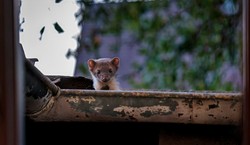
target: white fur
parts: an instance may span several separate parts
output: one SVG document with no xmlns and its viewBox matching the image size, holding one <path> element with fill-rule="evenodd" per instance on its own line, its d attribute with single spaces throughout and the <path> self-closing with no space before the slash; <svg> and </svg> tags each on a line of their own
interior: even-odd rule
<svg viewBox="0 0 250 145">
<path fill-rule="evenodd" d="M 98 81 L 98 79 L 92 74 L 91 73 L 93 80 L 93 85 L 96 91 L 97 90 L 101 90 L 101 88 L 108 85 L 109 86 L 109 90 L 120 90 L 119 83 L 114 77 L 109 81 L 105 83 L 103 82 Z"/>
</svg>

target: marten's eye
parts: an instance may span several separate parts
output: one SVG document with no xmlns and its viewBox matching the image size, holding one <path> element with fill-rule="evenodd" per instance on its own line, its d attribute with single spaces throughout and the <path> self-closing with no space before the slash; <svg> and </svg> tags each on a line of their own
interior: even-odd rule
<svg viewBox="0 0 250 145">
<path fill-rule="evenodd" d="M 109 73 L 112 73 L 112 69 L 109 69 Z"/>
<path fill-rule="evenodd" d="M 98 76 L 101 72 L 100 70 L 97 70 L 97 71 Z"/>
</svg>

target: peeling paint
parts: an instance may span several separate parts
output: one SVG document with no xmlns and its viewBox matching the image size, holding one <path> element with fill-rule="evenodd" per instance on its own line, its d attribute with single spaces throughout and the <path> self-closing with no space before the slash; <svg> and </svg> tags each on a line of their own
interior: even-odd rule
<svg viewBox="0 0 250 145">
<path fill-rule="evenodd" d="M 93 97 L 83 97 L 85 98 L 81 98 L 81 100 L 89 103 L 89 104 L 97 100 Z"/>
<path fill-rule="evenodd" d="M 155 105 L 157 106 L 143 107 L 136 107 L 122 106 L 114 108 L 113 111 L 117 112 L 117 114 L 122 114 L 123 118 L 124 116 L 128 116 L 145 117 L 149 117 L 155 115 L 168 115 L 172 113 L 172 112 L 169 107 L 170 106 L 165 106 Z M 125 111 L 126 109 L 126 113 Z"/>
<path fill-rule="evenodd" d="M 96 112 L 100 112 L 103 108 L 102 106 L 100 107 L 94 107 L 94 109 Z"/>
<path fill-rule="evenodd" d="M 163 115 L 169 114 L 174 111 L 175 111 L 178 104 L 177 102 L 171 99 L 167 99 L 151 98 L 150 101 L 145 101 L 144 99 L 127 97 L 126 98 L 122 97 L 116 97 L 116 101 L 115 102 L 111 102 L 109 98 L 110 97 L 96 97 L 94 100 L 91 96 L 87 96 L 85 97 L 80 99 L 76 97 L 74 102 L 72 99 L 71 101 L 72 97 L 70 97 L 69 101 L 70 106 L 80 112 L 91 113 L 101 113 L 104 115 L 113 116 L 117 116 L 124 115 L 122 111 L 118 113 L 113 111 L 116 108 L 118 108 L 122 106 L 130 107 L 129 111 L 133 112 L 135 113 L 141 109 L 149 108 L 152 109 L 151 114 L 151 116 L 158 113 L 154 112 L 158 109 L 157 112 L 162 112 L 162 116 Z M 102 108 L 97 111 L 94 107 L 99 106 L 102 105 Z M 145 112 L 139 112 L 142 113 L 141 116 L 148 116 L 149 113 L 143 114 Z M 161 108 L 158 105 L 155 109 L 155 104 L 161 104 Z M 171 111 L 166 111 L 166 108 L 162 107 L 163 106 L 167 106 L 167 109 Z M 129 114 L 127 113 L 123 112 L 126 114 Z M 84 99 L 89 98 L 86 100 Z M 136 99 L 137 101 L 133 100 Z M 140 108 L 139 110 L 137 109 Z"/>
<path fill-rule="evenodd" d="M 80 99 L 77 97 L 70 97 L 67 101 L 71 103 L 79 103 Z"/>
</svg>

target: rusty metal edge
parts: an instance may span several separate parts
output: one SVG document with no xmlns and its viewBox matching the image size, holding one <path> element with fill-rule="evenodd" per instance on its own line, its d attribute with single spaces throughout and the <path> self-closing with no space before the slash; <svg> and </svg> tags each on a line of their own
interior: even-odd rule
<svg viewBox="0 0 250 145">
<path fill-rule="evenodd" d="M 28 70 L 33 72 L 35 76 L 47 86 L 47 88 L 51 90 L 53 95 L 57 95 L 60 89 L 58 86 L 56 86 L 53 82 L 52 83 L 50 79 L 41 73 L 41 71 L 34 66 L 30 60 L 26 59 L 25 60 L 25 65 Z"/>
<path fill-rule="evenodd" d="M 215 99 L 230 100 L 234 99 L 235 100 L 239 100 L 239 102 L 242 98 L 242 93 L 238 92 L 191 92 L 183 92 L 161 91 L 141 90 L 121 90 L 117 91 L 111 90 L 107 91 L 103 90 L 89 90 L 71 89 L 61 89 L 60 95 L 70 96 L 74 95 L 83 96 L 97 96 L 116 97 L 160 97 L 179 98 L 198 99 Z"/>
<path fill-rule="evenodd" d="M 170 123 L 205 124 L 235 125 L 239 125 L 242 117 L 240 113 L 242 109 L 241 93 L 222 93 L 182 92 L 148 91 L 105 91 L 65 89 L 67 90 L 61 89 L 59 96 L 53 97 L 45 108 L 38 112 L 33 114 L 29 114 L 28 117 L 32 120 L 40 122 L 60 121 L 95 122 L 155 122 Z"/>
</svg>

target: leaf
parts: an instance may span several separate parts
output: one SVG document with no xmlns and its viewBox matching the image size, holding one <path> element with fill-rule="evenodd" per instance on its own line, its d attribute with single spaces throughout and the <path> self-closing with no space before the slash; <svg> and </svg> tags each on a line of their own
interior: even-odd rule
<svg viewBox="0 0 250 145">
<path fill-rule="evenodd" d="M 55 0 L 55 3 L 59 3 L 63 0 Z"/>
<path fill-rule="evenodd" d="M 42 38 L 43 32 L 44 34 L 45 27 L 44 25 L 40 31 L 40 36 L 39 40 L 43 39 Z"/>
<path fill-rule="evenodd" d="M 58 23 L 57 22 L 53 24 L 55 29 L 56 29 L 58 33 L 63 33 L 64 31 Z"/>
</svg>

